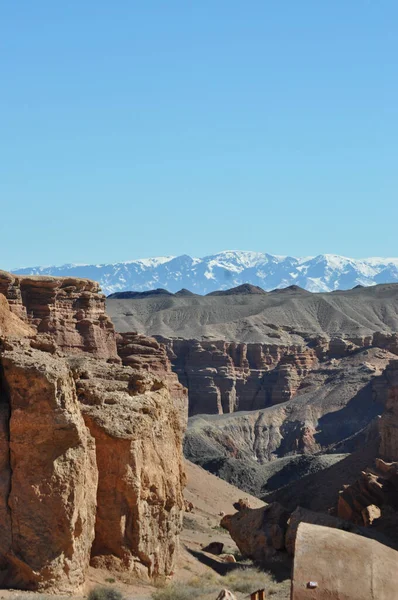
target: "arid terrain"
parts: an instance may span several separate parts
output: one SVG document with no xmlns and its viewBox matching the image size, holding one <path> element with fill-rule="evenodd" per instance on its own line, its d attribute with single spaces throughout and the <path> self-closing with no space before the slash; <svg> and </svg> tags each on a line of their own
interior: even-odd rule
<svg viewBox="0 0 398 600">
<path fill-rule="evenodd" d="M 116 331 L 105 309 L 105 299 L 96 283 L 84 279 L 18 276 L 0 271 L 0 515 L 2 534 L 0 541 L 0 585 L 3 598 L 34 597 L 36 593 L 100 600 L 94 593 L 160 600 L 216 599 L 222 588 L 239 600 L 259 588 L 277 599 L 309 599 L 307 591 L 314 582 L 318 599 L 341 598 L 392 600 L 397 598 L 395 582 L 388 576 L 397 560 L 398 536 L 398 435 L 398 340 L 391 317 L 396 309 L 396 287 L 383 285 L 371 292 L 357 289 L 351 304 L 356 313 L 379 314 L 361 335 L 327 330 L 325 317 L 323 332 L 300 333 L 279 321 L 273 330 L 282 336 L 259 342 L 150 337 L 143 331 Z M 266 294 L 247 288 L 212 296 L 243 305 Z M 282 314 L 296 294 L 299 309 L 307 311 L 306 298 L 313 295 L 289 289 L 278 293 L 289 300 L 280 309 Z M 352 587 L 350 573 L 362 579 L 362 591 Z M 339 553 L 345 556 L 346 571 L 339 568 Z"/>
<path fill-rule="evenodd" d="M 266 292 L 260 288 L 246 284 L 230 290 L 215 292 L 205 296 L 195 295 L 183 290 L 174 294 L 163 291 L 137 293 L 129 297 L 128 291 L 113 295 L 107 299 L 107 309 L 118 331 L 132 331 L 164 337 L 212 341 L 222 340 L 227 342 L 299 344 L 309 336 L 320 335 L 331 337 L 343 335 L 347 338 L 370 335 L 376 332 L 394 333 L 398 328 L 398 317 L 397 284 L 384 284 L 365 288 L 360 286 L 352 290 L 323 293 L 311 293 L 296 286 Z"/>
</svg>

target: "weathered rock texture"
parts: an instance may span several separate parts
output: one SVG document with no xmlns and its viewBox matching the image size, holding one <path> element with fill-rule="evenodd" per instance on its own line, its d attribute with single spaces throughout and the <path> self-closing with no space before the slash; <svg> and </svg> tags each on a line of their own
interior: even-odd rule
<svg viewBox="0 0 398 600">
<path fill-rule="evenodd" d="M 192 340 L 168 339 L 158 338 L 166 347 L 174 370 L 182 384 L 189 390 L 189 414 L 218 414 L 231 413 L 238 410 L 252 410 L 279 403 L 291 399 L 300 387 L 300 382 L 319 361 L 314 349 L 298 346 L 290 346 L 258 344 L 230 343 L 222 341 L 210 342 Z"/>
<path fill-rule="evenodd" d="M 89 564 L 149 577 L 171 574 L 175 560 L 183 510 L 182 491 L 185 481 L 182 463 L 182 438 L 186 417 L 186 394 L 172 371 L 164 351 L 155 340 L 135 335 L 118 338 L 121 358 L 117 354 L 116 334 L 104 311 L 104 303 L 96 284 L 87 281 L 31 278 L 20 279 L 1 272 L 0 287 L 9 300 L 1 300 L 0 367 L 0 587 L 71 592 L 83 584 Z"/>
<path fill-rule="evenodd" d="M 254 509 L 244 508 L 233 514 L 224 516 L 219 524 L 227 530 L 238 547 L 242 555 L 264 565 L 272 559 L 283 557 L 283 553 L 287 553 L 291 556 L 295 554 L 295 545 L 298 527 L 301 522 L 316 524 L 351 532 L 360 536 L 373 537 L 373 532 L 327 514 L 319 513 L 298 507 L 292 512 L 288 510 L 279 503 L 275 502 L 262 507 Z"/>
<path fill-rule="evenodd" d="M 59 591 L 70 591 L 82 584 L 89 561 L 94 532 L 97 483 L 97 473 L 94 442 L 84 423 L 80 410 L 71 373 L 65 361 L 36 350 L 26 350 L 17 345 L 12 349 L 3 351 L 0 359 L 2 368 L 0 405 L 1 411 L 1 492 L 0 529 L 0 586 L 27 589 L 52 588 Z"/>
<path fill-rule="evenodd" d="M 7 300 L 3 294 L 0 294 L 0 336 L 8 336 L 21 337 L 35 334 L 34 331 L 28 324 L 24 322 L 11 312 L 9 304 Z"/>
<path fill-rule="evenodd" d="M 176 406 L 179 411 L 184 429 L 186 426 L 188 415 L 188 403 L 187 390 L 179 381 L 178 377 L 173 371 L 165 347 L 153 338 L 134 332 L 127 333 L 117 334 L 117 349 L 123 365 L 132 367 L 137 373 L 136 378 L 131 380 L 130 387 L 134 386 L 135 391 L 139 391 L 141 387 L 145 387 L 145 377 L 150 374 L 152 381 L 157 381 L 162 382 L 162 387 L 165 381 Z"/>
<path fill-rule="evenodd" d="M 394 506 L 398 509 L 398 463 L 386 463 L 380 459 L 376 459 L 374 467 L 361 472 L 360 477 L 354 484 L 347 486 L 340 492 L 338 502 L 337 512 L 340 517 L 358 524 L 366 526 L 371 525 L 375 520 L 380 518 L 382 514 L 382 508 L 389 506 Z"/>
<path fill-rule="evenodd" d="M 43 344 L 48 337 L 58 348 L 67 352 L 85 352 L 106 360 L 119 362 L 116 346 L 116 339 L 113 324 L 105 313 L 105 297 L 100 292 L 99 285 L 93 281 L 82 279 L 30 276 L 32 277 L 16 276 L 0 270 L 0 292 L 8 301 L 12 313 L 35 329 Z"/>
<path fill-rule="evenodd" d="M 166 347 L 174 371 L 178 376 L 180 383 L 188 389 L 189 397 L 189 414 L 224 414 L 236 411 L 256 410 L 283 403 L 304 392 L 308 384 L 307 377 L 314 371 L 319 371 L 323 365 L 331 360 L 337 361 L 369 348 L 378 348 L 386 350 L 393 354 L 398 354 L 398 334 L 375 333 L 371 336 L 359 338 L 328 338 L 316 336 L 303 339 L 302 345 L 292 344 L 231 343 L 223 341 L 206 341 L 158 338 Z"/>
<path fill-rule="evenodd" d="M 398 600 L 398 591 L 395 577 L 398 561 L 398 552 L 373 540 L 363 538 L 359 540 L 357 536 L 345 531 L 302 522 L 298 529 L 294 562 L 291 600 L 305 600 L 312 598 L 319 600 Z M 310 581 L 316 584 L 311 587 Z"/>
<path fill-rule="evenodd" d="M 381 392 L 379 380 L 384 380 L 384 368 L 395 355 L 387 350 L 378 348 L 368 348 L 353 353 L 340 359 L 332 359 L 321 362 L 302 380 L 301 389 L 292 400 L 262 409 L 219 415 L 203 415 L 191 417 L 185 438 L 184 449 L 188 458 L 251 493 L 264 494 L 288 483 L 298 473 L 305 474 L 306 468 L 312 469 L 309 457 L 318 457 L 322 454 L 345 454 L 369 444 L 369 438 L 373 436 L 372 423 L 384 410 L 386 394 Z M 301 464 L 293 457 L 302 455 Z M 288 456 L 293 460 L 291 467 L 287 464 Z M 275 470 L 279 464 L 280 476 Z"/>
<path fill-rule="evenodd" d="M 377 457 L 373 463 L 360 473 L 358 479 L 350 485 L 346 485 L 339 493 L 337 508 L 337 514 L 346 520 L 384 532 L 398 543 L 398 360 L 392 360 L 377 383 L 376 391 L 378 396 L 384 399 L 385 405 L 385 411 L 378 423 L 380 438 L 378 454 L 391 462 L 387 462 Z"/>
<path fill-rule="evenodd" d="M 385 404 L 385 410 L 379 424 L 379 428 L 381 437 L 380 456 L 389 461 L 398 461 L 398 360 L 392 360 L 385 370 L 377 390 L 379 395 L 383 400 Z"/>
<path fill-rule="evenodd" d="M 96 454 L 99 475 L 95 535 L 92 551 L 93 565 L 121 569 L 125 568 L 138 574 L 153 576 L 170 573 L 173 567 L 181 524 L 183 505 L 182 488 L 185 482 L 181 458 L 181 440 L 183 432 L 179 413 L 171 400 L 166 382 L 156 378 L 152 380 L 148 371 L 146 379 L 141 381 L 139 392 L 134 389 L 137 371 L 131 368 L 105 364 L 89 358 L 69 358 L 84 419 L 96 443 Z"/>
</svg>

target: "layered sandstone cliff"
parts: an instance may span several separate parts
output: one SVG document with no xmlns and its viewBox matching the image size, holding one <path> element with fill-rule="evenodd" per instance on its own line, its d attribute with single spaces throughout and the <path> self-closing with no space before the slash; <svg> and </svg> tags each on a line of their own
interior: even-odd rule
<svg viewBox="0 0 398 600">
<path fill-rule="evenodd" d="M 96 284 L 87 281 L 31 278 L 20 279 L 1 272 L 0 283 L 2 287 L 0 345 L 0 508 L 0 587 L 71 592 L 83 584 L 89 564 L 148 577 L 171 574 L 175 563 L 183 504 L 182 491 L 185 481 L 182 463 L 182 438 L 186 416 L 186 394 L 171 369 L 164 351 L 155 340 L 141 336 L 118 338 L 104 310 L 104 302 Z"/>
<path fill-rule="evenodd" d="M 253 459 L 257 465 L 282 457 L 294 454 L 314 454 L 322 452 L 350 452 L 364 441 L 367 427 L 384 409 L 384 396 L 377 393 L 379 378 L 383 377 L 384 370 L 394 355 L 386 350 L 371 348 L 340 359 L 333 359 L 320 363 L 302 380 L 301 389 L 293 400 L 256 410 L 220 415 L 206 415 L 194 416 L 190 420 L 185 440 L 186 455 L 193 461 L 203 464 L 205 460 L 226 457 L 237 459 Z"/>
<path fill-rule="evenodd" d="M 33 328 L 42 344 L 53 343 L 58 348 L 67 352 L 88 353 L 106 360 L 120 362 L 117 352 L 115 331 L 111 321 L 105 312 L 105 296 L 100 293 L 99 285 L 94 281 L 83 279 L 30 276 L 17 276 L 0 270 L 0 293 L 7 299 L 11 312 Z"/>
<path fill-rule="evenodd" d="M 189 397 L 189 414 L 222 414 L 261 409 L 288 401 L 305 391 L 307 376 L 313 371 L 319 370 L 328 361 L 341 359 L 370 348 L 380 348 L 398 355 L 398 334 L 375 333 L 371 336 L 348 339 L 335 337 L 331 339 L 318 336 L 304 339 L 302 345 L 290 344 L 233 343 L 222 341 L 206 341 L 175 339 L 156 337 L 166 348 L 174 371 L 178 376 L 180 383 L 188 389 Z"/>
</svg>

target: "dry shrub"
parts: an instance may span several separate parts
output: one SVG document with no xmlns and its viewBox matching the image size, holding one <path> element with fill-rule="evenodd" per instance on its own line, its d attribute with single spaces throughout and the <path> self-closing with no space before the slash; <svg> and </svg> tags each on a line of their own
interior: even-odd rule
<svg viewBox="0 0 398 600">
<path fill-rule="evenodd" d="M 253 568 L 254 569 L 236 569 L 224 576 L 222 580 L 225 587 L 235 592 L 240 592 L 244 594 L 248 594 L 259 589 L 266 589 L 275 582 L 269 573 Z"/>
<path fill-rule="evenodd" d="M 114 588 L 110 587 L 97 586 L 91 590 L 88 595 L 88 600 L 123 600 L 123 596 L 121 592 Z"/>
<path fill-rule="evenodd" d="M 224 576 L 219 576 L 212 571 L 208 571 L 185 582 L 174 581 L 155 591 L 152 595 L 152 600 L 193 600 L 215 600 L 221 589 L 225 588 L 231 590 L 238 598 L 242 598 L 254 591 L 265 588 L 267 596 L 273 596 L 276 600 L 289 598 L 290 583 L 287 581 L 280 584 L 276 584 L 273 578 L 269 573 L 253 568 L 238 568 Z"/>
</svg>

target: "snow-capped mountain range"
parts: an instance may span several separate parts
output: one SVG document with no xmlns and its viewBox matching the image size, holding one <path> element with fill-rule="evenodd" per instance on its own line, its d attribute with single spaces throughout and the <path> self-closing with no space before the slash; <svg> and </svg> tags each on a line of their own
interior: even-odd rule
<svg viewBox="0 0 398 600">
<path fill-rule="evenodd" d="M 124 291 L 144 291 L 156 288 L 164 288 L 171 292 L 175 292 L 185 288 L 199 294 L 206 294 L 213 291 L 231 288 L 247 282 L 267 290 L 296 285 L 313 292 L 324 292 L 340 289 L 349 289 L 358 285 L 368 286 L 380 283 L 398 282 L 398 258 L 377 258 L 355 259 L 329 254 L 301 258 L 248 251 L 225 251 L 202 258 L 193 258 L 187 255 L 141 259 L 111 264 L 84 265 L 68 264 L 60 266 L 32 267 L 14 270 L 13 273 L 79 277 L 97 280 L 106 294 Z"/>
</svg>

